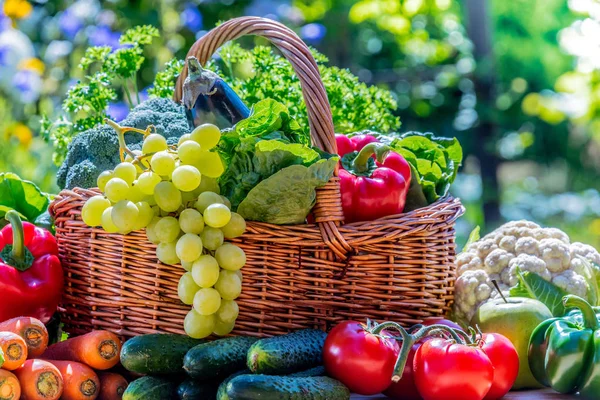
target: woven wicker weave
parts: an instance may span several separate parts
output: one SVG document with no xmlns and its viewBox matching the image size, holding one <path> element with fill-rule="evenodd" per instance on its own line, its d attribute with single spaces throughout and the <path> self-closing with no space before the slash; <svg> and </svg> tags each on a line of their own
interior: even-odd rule
<svg viewBox="0 0 600 400">
<path fill-rule="evenodd" d="M 394 320 L 405 325 L 416 323 L 427 317 L 444 315 L 451 305 L 453 295 L 455 243 L 454 222 L 464 212 L 459 200 L 447 197 L 423 209 L 370 222 L 343 224 L 338 177 L 317 191 L 317 203 L 313 211 L 317 224 L 286 226 L 249 222 L 247 232 L 236 241 L 247 253 L 242 294 L 238 300 L 240 311 L 234 334 L 268 336 L 308 327 L 326 329 L 344 319 Z M 86 199 L 98 193 L 94 190 L 75 189 L 62 191 L 49 208 L 56 219 L 56 233 L 67 282 L 62 307 L 62 317 L 66 331 L 76 334 L 95 329 L 108 329 L 124 337 L 153 332 L 182 332 L 182 321 L 190 307 L 182 304 L 177 297 L 177 283 L 183 272 L 182 267 L 162 265 L 155 257 L 155 246 L 146 240 L 145 232 L 135 232 L 125 236 L 87 227 L 80 219 L 81 209 Z M 301 82 L 309 116 L 311 136 L 315 145 L 329 152 L 336 152 L 333 125 L 328 100 L 314 60 L 305 44 L 288 28 L 271 20 L 253 17 L 233 19 L 214 29 L 194 44 L 189 53 L 205 63 L 221 44 L 247 34 L 261 35 L 272 41 L 292 64 Z M 184 70 L 178 82 L 175 99 L 180 100 L 182 83 L 188 72 Z"/>
</svg>

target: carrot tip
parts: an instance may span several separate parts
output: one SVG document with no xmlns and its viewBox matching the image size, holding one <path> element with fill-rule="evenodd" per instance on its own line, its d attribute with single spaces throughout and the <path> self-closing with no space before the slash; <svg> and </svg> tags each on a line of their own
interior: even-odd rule
<svg viewBox="0 0 600 400">
<path fill-rule="evenodd" d="M 17 343 L 14 343 L 9 345 L 6 351 L 5 356 L 10 360 L 18 360 L 22 358 L 23 356 L 23 350 L 22 346 Z"/>
<path fill-rule="evenodd" d="M 98 389 L 96 384 L 93 379 L 88 379 L 81 383 L 80 387 L 80 391 L 84 396 L 89 397 L 93 396 L 97 391 Z"/>
<path fill-rule="evenodd" d="M 60 385 L 59 378 L 55 373 L 51 372 L 43 372 L 39 377 L 37 384 L 37 390 L 42 396 L 51 398 L 56 397 L 59 393 L 60 389 Z"/>
<path fill-rule="evenodd" d="M 44 336 L 43 332 L 37 327 L 33 326 L 27 328 L 24 333 L 25 339 L 28 345 L 32 347 L 37 347 L 41 345 Z"/>
<path fill-rule="evenodd" d="M 118 350 L 118 346 L 116 342 L 114 340 L 108 339 L 109 340 L 105 340 L 100 343 L 98 349 L 100 354 L 103 359 L 109 360 L 113 358 L 117 355 Z"/>
</svg>

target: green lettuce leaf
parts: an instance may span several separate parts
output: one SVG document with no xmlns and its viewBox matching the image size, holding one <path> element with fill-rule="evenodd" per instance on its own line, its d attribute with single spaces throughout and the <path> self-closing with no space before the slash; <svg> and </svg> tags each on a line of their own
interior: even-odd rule
<svg viewBox="0 0 600 400">
<path fill-rule="evenodd" d="M 237 210 L 240 215 L 246 219 L 277 224 L 299 224 L 304 223 L 306 217 L 316 202 L 316 194 L 315 189 L 327 183 L 333 174 L 338 158 L 334 157 L 326 160 L 320 160 L 308 167 L 301 165 L 292 165 L 280 170 L 254 187 L 240 204 Z"/>
<path fill-rule="evenodd" d="M 566 311 L 561 299 L 568 293 L 551 282 L 545 280 L 537 274 L 529 271 L 522 272 L 517 266 L 517 275 L 518 281 L 517 285 L 511 288 L 509 293 L 511 297 L 524 297 L 538 300 L 547 306 L 555 317 L 560 317 L 565 315 Z"/>
<path fill-rule="evenodd" d="M 6 213 L 10 210 L 18 211 L 23 219 L 32 222 L 41 214 L 45 212 L 49 203 L 49 199 L 47 195 L 41 192 L 39 188 L 33 183 L 22 179 L 14 173 L 0 173 L 0 218 L 3 218 Z"/>
</svg>

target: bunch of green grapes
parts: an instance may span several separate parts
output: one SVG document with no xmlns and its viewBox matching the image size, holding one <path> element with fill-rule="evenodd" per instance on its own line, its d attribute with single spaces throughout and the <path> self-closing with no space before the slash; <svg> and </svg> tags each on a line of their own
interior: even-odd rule
<svg viewBox="0 0 600 400">
<path fill-rule="evenodd" d="M 156 256 L 161 263 L 172 265 L 182 265 L 186 272 L 179 281 L 178 294 L 182 302 L 194 306 L 184 320 L 185 331 L 190 337 L 203 338 L 211 334 L 226 335 L 233 329 L 239 310 L 235 299 L 240 295 L 242 287 L 242 274 L 240 270 L 246 263 L 246 255 L 241 248 L 224 240 L 240 236 L 245 231 L 246 225 L 244 220 L 238 213 L 231 212 L 229 200 L 219 194 L 219 187 L 216 180 L 223 172 L 223 165 L 218 154 L 210 151 L 220 141 L 220 131 L 215 125 L 205 124 L 180 138 L 178 145 L 169 147 L 164 137 L 157 134 L 150 134 L 145 137 L 141 151 L 133 152 L 126 150 L 127 158 L 111 171 L 105 171 L 98 177 L 98 187 L 104 193 L 87 200 L 82 210 L 82 219 L 88 226 L 101 226 L 106 232 L 124 234 L 145 228 L 148 239 L 157 245 Z"/>
</svg>

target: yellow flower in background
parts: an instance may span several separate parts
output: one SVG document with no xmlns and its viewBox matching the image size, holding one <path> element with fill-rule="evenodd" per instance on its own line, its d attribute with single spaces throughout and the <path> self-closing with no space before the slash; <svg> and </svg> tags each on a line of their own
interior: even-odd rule
<svg viewBox="0 0 600 400">
<path fill-rule="evenodd" d="M 33 134 L 29 127 L 22 123 L 16 123 L 8 128 L 8 135 L 17 138 L 23 146 L 28 147 L 33 137 Z"/>
<path fill-rule="evenodd" d="M 4 14 L 12 19 L 22 19 L 30 15 L 33 9 L 31 4 L 26 0 L 4 0 L 3 10 Z"/>
<path fill-rule="evenodd" d="M 45 65 L 43 61 L 39 59 L 34 57 L 35 58 L 29 58 L 21 61 L 18 66 L 19 69 L 28 70 L 32 71 L 37 72 L 41 75 L 42 75 L 45 69 Z"/>
</svg>

